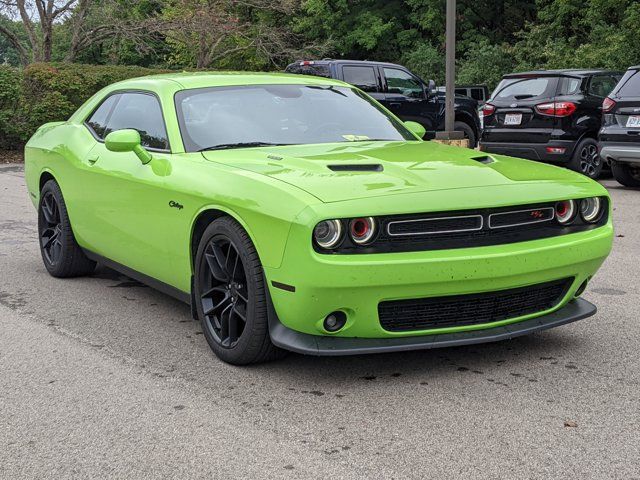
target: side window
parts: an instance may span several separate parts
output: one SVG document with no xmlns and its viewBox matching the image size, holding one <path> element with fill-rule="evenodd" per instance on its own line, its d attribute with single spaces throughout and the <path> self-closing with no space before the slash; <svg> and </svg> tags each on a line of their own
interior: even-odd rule
<svg viewBox="0 0 640 480">
<path fill-rule="evenodd" d="M 106 135 L 107 123 L 115 105 L 120 95 L 116 94 L 108 97 L 94 112 L 86 122 L 87 126 L 95 133 L 97 137 L 103 140 Z"/>
<path fill-rule="evenodd" d="M 617 85 L 617 81 L 614 77 L 608 76 L 598 75 L 593 77 L 590 83 L 589 90 L 589 94 L 603 98 L 607 96 L 613 89 Z"/>
<path fill-rule="evenodd" d="M 105 136 L 110 132 L 123 129 L 136 129 L 140 134 L 142 145 L 146 147 L 164 150 L 169 149 L 166 130 L 159 102 L 155 95 L 140 93 L 122 93 L 118 102 L 108 121 L 104 134 Z"/>
<path fill-rule="evenodd" d="M 384 68 L 384 72 L 386 79 L 389 93 L 395 93 L 410 97 L 421 98 L 424 96 L 423 84 L 415 77 L 405 71 L 391 68 Z"/>
<path fill-rule="evenodd" d="M 357 87 L 366 92 L 378 92 L 378 83 L 374 67 L 364 66 L 343 66 L 343 73 L 344 81 Z"/>
</svg>

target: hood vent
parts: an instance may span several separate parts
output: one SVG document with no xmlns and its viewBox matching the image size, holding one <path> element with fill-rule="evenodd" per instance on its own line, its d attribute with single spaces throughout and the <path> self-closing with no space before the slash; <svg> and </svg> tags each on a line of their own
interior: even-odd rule
<svg viewBox="0 0 640 480">
<path fill-rule="evenodd" d="M 495 162 L 495 161 L 492 157 L 484 155 L 485 156 L 472 157 L 471 159 L 483 164 L 490 164 Z"/>
<path fill-rule="evenodd" d="M 384 167 L 380 164 L 339 164 L 337 165 L 326 165 L 331 170 L 337 172 L 382 172 Z"/>
</svg>

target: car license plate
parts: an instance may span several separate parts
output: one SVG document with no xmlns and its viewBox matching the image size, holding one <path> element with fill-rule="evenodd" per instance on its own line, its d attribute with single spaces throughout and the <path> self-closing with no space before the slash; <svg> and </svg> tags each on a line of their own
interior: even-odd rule
<svg viewBox="0 0 640 480">
<path fill-rule="evenodd" d="M 627 122 L 626 127 L 640 127 L 640 116 L 636 115 L 632 116 L 629 116 Z"/>
<path fill-rule="evenodd" d="M 520 125 L 522 121 L 522 114 L 506 114 L 505 117 L 504 121 L 504 125 Z"/>
</svg>

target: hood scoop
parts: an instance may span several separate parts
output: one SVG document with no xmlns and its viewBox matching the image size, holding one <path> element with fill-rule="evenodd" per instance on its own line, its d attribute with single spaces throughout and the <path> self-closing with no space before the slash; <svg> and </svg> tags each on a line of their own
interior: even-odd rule
<svg viewBox="0 0 640 480">
<path fill-rule="evenodd" d="M 472 157 L 471 159 L 483 164 L 490 164 L 495 162 L 495 161 L 492 157 L 485 155 L 481 156 Z"/>
<path fill-rule="evenodd" d="M 335 172 L 382 172 L 384 169 L 381 164 L 336 164 L 334 165 L 327 165 L 327 168 Z"/>
</svg>

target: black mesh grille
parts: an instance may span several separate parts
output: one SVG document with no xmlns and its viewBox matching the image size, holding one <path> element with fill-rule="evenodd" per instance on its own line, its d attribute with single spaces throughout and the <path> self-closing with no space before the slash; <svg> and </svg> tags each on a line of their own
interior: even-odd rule
<svg viewBox="0 0 640 480">
<path fill-rule="evenodd" d="M 379 320 L 382 327 L 388 331 L 406 331 L 477 325 L 509 319 L 544 311 L 552 308 L 560 302 L 568 290 L 574 279 L 570 278 L 536 285 L 506 290 L 477 294 L 382 302 L 378 306 Z"/>
</svg>

